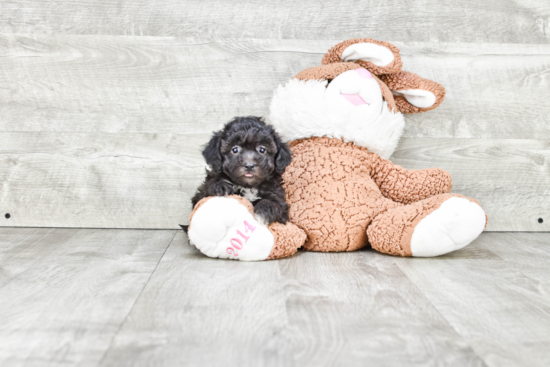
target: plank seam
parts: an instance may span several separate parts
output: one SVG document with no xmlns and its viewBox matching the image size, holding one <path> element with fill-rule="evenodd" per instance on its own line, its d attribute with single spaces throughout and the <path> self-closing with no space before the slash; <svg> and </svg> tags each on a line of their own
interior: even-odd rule
<svg viewBox="0 0 550 367">
<path fill-rule="evenodd" d="M 109 344 L 109 346 L 103 354 L 97 365 L 98 367 L 102 365 L 106 356 L 111 349 L 114 341 L 116 337 L 119 333 L 125 323 L 126 323 L 129 316 L 132 312 L 134 308 L 141 296 L 144 290 L 158 267 L 158 266 L 164 257 L 168 249 L 171 245 L 178 232 L 179 231 L 175 230 L 172 239 L 170 240 L 163 253 L 160 257 L 155 267 L 151 272 L 147 280 L 143 286 L 129 310 L 127 314 L 122 321 L 116 331 L 113 335 Z"/>
<path fill-rule="evenodd" d="M 475 354 L 479 359 L 486 367 L 490 366 L 486 360 L 478 354 L 474 347 L 465 336 L 458 332 L 458 331 L 440 311 L 437 307 L 421 289 L 417 285 L 408 275 L 405 271 L 402 270 L 397 261 L 394 260 L 393 262 L 397 268 L 409 281 L 426 299 L 431 305 L 436 312 L 441 316 L 442 320 L 447 323 L 448 327 L 456 333 L 470 348 L 473 354 Z"/>
</svg>

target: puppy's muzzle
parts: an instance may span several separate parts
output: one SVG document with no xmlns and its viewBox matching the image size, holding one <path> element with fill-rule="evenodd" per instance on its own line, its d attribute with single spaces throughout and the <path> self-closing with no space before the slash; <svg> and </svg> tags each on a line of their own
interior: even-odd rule
<svg viewBox="0 0 550 367">
<path fill-rule="evenodd" d="M 254 176 L 253 172 L 255 171 L 255 164 L 251 162 L 245 162 L 243 166 L 244 166 L 244 176 L 247 177 L 252 177 Z"/>
</svg>

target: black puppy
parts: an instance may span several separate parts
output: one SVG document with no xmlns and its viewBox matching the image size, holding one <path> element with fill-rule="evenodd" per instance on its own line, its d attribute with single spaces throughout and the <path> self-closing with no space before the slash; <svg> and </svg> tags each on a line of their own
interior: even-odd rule
<svg viewBox="0 0 550 367">
<path fill-rule="evenodd" d="M 288 207 L 284 190 L 282 186 L 282 175 L 291 161 L 291 153 L 287 144 L 283 142 L 272 126 L 266 124 L 262 118 L 252 116 L 248 117 L 236 117 L 225 125 L 223 129 L 215 133 L 205 148 L 202 153 L 211 170 L 207 170 L 207 176 L 205 181 L 198 189 L 192 200 L 193 208 L 203 197 L 214 196 L 223 196 L 235 194 L 243 196 L 253 204 L 256 217 L 267 225 L 273 222 L 287 223 L 288 219 Z"/>
</svg>

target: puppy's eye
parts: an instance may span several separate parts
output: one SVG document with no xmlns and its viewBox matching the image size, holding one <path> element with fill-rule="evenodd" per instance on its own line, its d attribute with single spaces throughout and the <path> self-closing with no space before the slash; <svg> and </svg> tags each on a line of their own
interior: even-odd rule
<svg viewBox="0 0 550 367">
<path fill-rule="evenodd" d="M 238 146 L 234 146 L 232 149 L 232 153 L 236 154 L 239 153 L 240 149 Z"/>
<path fill-rule="evenodd" d="M 259 147 L 258 149 L 259 153 L 264 154 L 265 154 L 266 150 L 266 148 L 264 147 Z"/>
</svg>

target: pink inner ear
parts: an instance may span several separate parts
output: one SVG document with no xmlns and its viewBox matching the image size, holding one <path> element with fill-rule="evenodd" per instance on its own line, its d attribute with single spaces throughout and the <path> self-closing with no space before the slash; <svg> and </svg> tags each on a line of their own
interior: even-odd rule
<svg viewBox="0 0 550 367">
<path fill-rule="evenodd" d="M 347 94 L 341 93 L 342 96 L 351 103 L 355 106 L 357 106 L 367 104 L 358 94 Z"/>
</svg>

